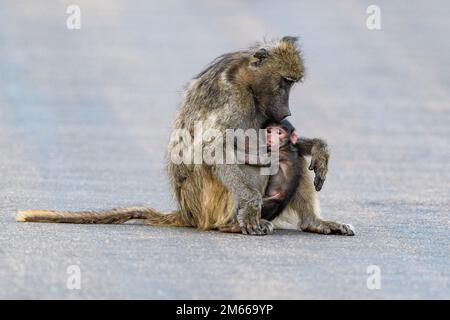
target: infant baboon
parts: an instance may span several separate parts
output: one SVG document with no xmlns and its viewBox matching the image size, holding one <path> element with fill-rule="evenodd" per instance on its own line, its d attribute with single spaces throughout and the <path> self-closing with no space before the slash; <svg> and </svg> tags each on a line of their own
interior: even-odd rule
<svg viewBox="0 0 450 320">
<path fill-rule="evenodd" d="M 271 221 L 283 212 L 299 185 L 300 171 L 300 167 L 298 149 L 296 145 L 298 137 L 295 129 L 291 123 L 287 120 L 282 120 L 279 124 L 271 123 L 266 127 L 267 131 L 267 138 L 268 150 L 272 151 L 274 147 L 278 147 L 279 167 L 278 171 L 275 175 L 270 176 L 263 200 L 262 212 L 261 214 L 262 218 Z M 278 140 L 278 145 L 274 145 L 274 140 Z M 278 139 L 274 139 L 274 135 L 278 135 Z"/>
</svg>

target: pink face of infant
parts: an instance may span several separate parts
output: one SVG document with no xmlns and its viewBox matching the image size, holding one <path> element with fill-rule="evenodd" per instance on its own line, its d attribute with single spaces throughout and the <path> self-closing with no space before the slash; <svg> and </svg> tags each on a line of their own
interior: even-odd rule
<svg viewBox="0 0 450 320">
<path fill-rule="evenodd" d="M 298 139 L 298 135 L 294 127 L 287 128 L 281 124 L 274 123 L 270 123 L 266 128 L 267 132 L 267 147 L 269 152 L 276 147 L 281 148 L 287 145 L 290 141 L 294 146 Z M 278 135 L 278 144 L 276 144 L 276 139 L 275 135 Z"/>
</svg>

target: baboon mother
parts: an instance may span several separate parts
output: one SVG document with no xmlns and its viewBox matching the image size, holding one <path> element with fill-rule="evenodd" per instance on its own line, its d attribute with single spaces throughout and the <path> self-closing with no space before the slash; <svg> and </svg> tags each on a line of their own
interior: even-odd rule
<svg viewBox="0 0 450 320">
<path fill-rule="evenodd" d="M 248 49 L 222 55 L 190 82 L 185 91 L 183 101 L 175 119 L 173 132 L 183 130 L 193 137 L 195 124 L 200 121 L 204 129 L 215 129 L 222 133 L 229 129 L 261 129 L 269 122 L 279 122 L 290 115 L 289 102 L 289 94 L 292 85 L 303 77 L 303 66 L 299 50 L 294 37 L 285 37 L 278 41 L 256 45 Z M 178 143 L 177 139 L 171 139 L 168 149 L 168 173 L 178 206 L 178 210 L 168 213 L 161 213 L 151 208 L 138 207 L 124 208 L 101 211 L 69 212 L 36 210 L 20 211 L 17 216 L 17 221 L 75 223 L 121 223 L 133 219 L 143 219 L 144 223 L 151 225 L 178 226 L 189 226 L 201 229 L 237 230 L 245 234 L 260 235 L 271 233 L 273 229 L 273 223 L 261 218 L 262 199 L 268 179 L 261 177 L 259 171 L 251 168 L 247 165 L 233 164 L 192 164 L 173 162 L 172 156 Z M 325 179 L 329 157 L 325 142 L 318 139 L 303 139 L 298 139 L 297 146 L 299 151 L 300 179 L 298 188 L 290 200 L 287 208 L 274 221 L 275 226 L 325 234 L 331 233 L 349 235 L 354 234 L 350 225 L 323 220 L 319 214 L 319 204 L 316 194 L 320 189 Z M 315 172 L 314 182 L 310 177 L 305 156 L 311 156 L 311 163 L 309 169 Z M 203 148 L 211 148 L 213 143 L 203 142 Z"/>
<path fill-rule="evenodd" d="M 184 98 L 175 120 L 174 129 L 183 129 L 193 133 L 195 123 L 201 121 L 203 127 L 217 129 L 223 132 L 227 129 L 261 129 L 268 120 L 278 122 L 290 115 L 289 102 L 289 93 L 292 85 L 303 77 L 303 66 L 299 50 L 294 37 L 285 37 L 276 42 L 260 44 L 245 50 L 222 55 L 189 83 L 184 94 Z M 261 218 L 262 192 L 248 175 L 248 170 L 242 170 L 242 166 L 234 164 L 197 165 L 175 164 L 170 159 L 175 143 L 172 139 L 168 149 L 169 154 L 168 171 L 174 193 L 180 209 L 171 214 L 174 224 L 192 226 L 202 229 L 220 228 L 224 226 L 238 225 L 243 233 L 258 235 L 270 233 L 272 229 L 272 223 Z M 332 233 L 354 235 L 351 226 L 321 219 L 319 215 L 319 205 L 314 184 L 319 191 L 327 173 L 328 153 L 326 143 L 318 139 L 300 139 L 298 144 L 303 153 L 299 158 L 301 169 L 299 186 L 289 205 L 276 224 L 288 224 L 292 227 L 307 231 L 327 234 Z M 310 168 L 317 174 L 314 183 L 309 175 L 305 155 L 312 155 Z M 233 207 L 235 200 L 239 203 L 237 216 Z"/>
</svg>

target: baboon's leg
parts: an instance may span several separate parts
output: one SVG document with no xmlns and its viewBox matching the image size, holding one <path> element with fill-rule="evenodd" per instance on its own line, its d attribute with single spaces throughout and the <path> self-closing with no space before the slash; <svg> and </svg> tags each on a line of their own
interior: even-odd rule
<svg viewBox="0 0 450 320">
<path fill-rule="evenodd" d="M 239 201 L 237 197 L 235 196 L 231 196 L 232 198 L 233 203 L 232 208 L 232 213 L 223 224 L 218 226 L 217 228 L 220 232 L 229 233 L 242 233 L 241 227 L 239 225 L 236 218 L 238 213 L 239 207 Z"/>
<path fill-rule="evenodd" d="M 309 173 L 307 163 L 304 157 L 299 157 L 301 170 L 299 186 L 296 193 L 291 200 L 289 207 L 295 211 L 298 216 L 299 220 L 298 226 L 302 231 L 325 234 L 336 234 L 354 236 L 354 231 L 351 225 L 325 220 L 320 217 L 320 205 L 311 175 Z"/>
<path fill-rule="evenodd" d="M 226 225 L 232 221 L 233 214 L 231 209 L 233 204 L 230 194 L 220 182 L 211 173 L 208 169 L 201 166 L 196 166 L 192 171 L 188 177 L 180 184 L 174 186 L 175 194 L 185 221 L 189 221 L 190 225 L 202 230 L 217 229 L 217 226 Z"/>
</svg>

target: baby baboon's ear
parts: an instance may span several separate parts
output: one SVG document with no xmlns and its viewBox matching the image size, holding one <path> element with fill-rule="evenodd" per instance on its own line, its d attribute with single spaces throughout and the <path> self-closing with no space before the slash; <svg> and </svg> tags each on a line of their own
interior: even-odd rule
<svg viewBox="0 0 450 320">
<path fill-rule="evenodd" d="M 255 59 L 256 57 L 256 61 L 253 61 L 252 64 L 253 66 L 257 66 L 261 65 L 268 56 L 269 54 L 267 50 L 268 49 L 262 48 L 255 52 L 253 56 Z"/>
<path fill-rule="evenodd" d="M 296 144 L 298 139 L 298 135 L 295 129 L 294 129 L 291 134 L 290 136 L 290 140 L 293 145 L 295 145 Z"/>
</svg>

